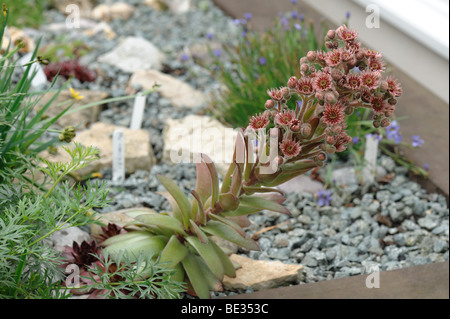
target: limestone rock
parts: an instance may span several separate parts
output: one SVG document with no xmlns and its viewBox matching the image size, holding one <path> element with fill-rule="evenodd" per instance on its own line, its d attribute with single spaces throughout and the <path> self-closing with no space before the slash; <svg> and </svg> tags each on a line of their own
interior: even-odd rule
<svg viewBox="0 0 450 319">
<path fill-rule="evenodd" d="M 161 0 L 168 8 L 171 12 L 176 13 L 184 13 L 189 11 L 192 7 L 192 0 Z"/>
<path fill-rule="evenodd" d="M 136 87 L 141 87 L 146 90 L 152 89 L 155 84 L 161 85 L 157 90 L 163 97 L 167 98 L 172 102 L 173 106 L 180 107 L 186 107 L 195 108 L 200 107 L 206 103 L 206 96 L 201 92 L 196 90 L 192 87 L 184 82 L 177 79 L 171 76 L 155 70 L 136 70 L 130 78 L 129 86 L 132 90 Z"/>
<path fill-rule="evenodd" d="M 90 241 L 91 239 L 90 235 L 86 232 L 77 227 L 71 227 L 54 232 L 50 237 L 53 243 L 53 246 L 57 249 L 61 249 L 65 246 L 72 246 L 74 241 L 80 244 L 84 241 Z"/>
<path fill-rule="evenodd" d="M 19 52 L 24 53 L 33 52 L 35 49 L 36 45 L 33 39 L 29 36 L 22 30 L 18 28 L 11 26 L 10 26 L 3 36 L 2 46 L 1 49 L 2 51 L 6 50 L 8 46 L 10 41 L 11 41 L 11 45 L 16 45 L 18 41 L 21 41 L 24 45 L 24 47 L 19 50 Z"/>
<path fill-rule="evenodd" d="M 130 208 L 132 209 L 127 209 L 106 213 L 101 214 L 97 214 L 94 218 L 102 223 L 106 226 L 109 223 L 113 223 L 121 227 L 128 223 L 132 222 L 137 215 L 145 214 L 158 213 L 152 209 L 146 208 Z M 90 229 L 92 237 L 98 236 L 101 232 L 101 225 L 92 224 Z"/>
<path fill-rule="evenodd" d="M 116 129 L 120 129 L 124 132 L 125 146 L 125 169 L 127 173 L 132 173 L 138 169 L 149 170 L 156 163 L 156 159 L 154 155 L 150 140 L 150 133 L 146 130 L 133 130 L 123 127 L 116 126 L 100 122 L 96 122 L 89 129 L 79 132 L 73 141 L 80 143 L 85 146 L 93 146 L 98 148 L 100 153 L 100 158 L 87 166 L 75 172 L 81 177 L 100 170 L 105 167 L 112 167 L 113 147 L 112 134 Z M 50 155 L 46 150 L 40 155 L 53 162 L 59 161 L 66 162 L 71 159 L 66 152 L 62 151 L 56 155 Z"/>
<path fill-rule="evenodd" d="M 52 0 L 52 5 L 59 11 L 67 15 L 75 13 L 73 5 L 77 6 L 80 16 L 84 18 L 88 18 L 90 15 L 93 8 L 98 1 L 99 0 Z"/>
<path fill-rule="evenodd" d="M 307 192 L 308 193 L 315 194 L 321 189 L 325 186 L 321 183 L 312 179 L 312 178 L 306 175 L 301 175 L 289 181 L 278 186 L 277 188 L 281 190 L 286 193 L 294 192 L 299 194 Z"/>
<path fill-rule="evenodd" d="M 63 115 L 61 118 L 56 121 L 55 125 L 61 128 L 71 125 L 75 123 L 82 129 L 86 128 L 92 123 L 96 122 L 101 111 L 101 104 L 72 113 Z M 73 99 L 72 94 L 69 90 L 62 90 L 46 111 L 46 115 L 50 117 L 54 117 L 66 108 L 70 104 Z M 69 111 L 75 109 L 81 105 L 89 104 L 89 103 L 102 101 L 108 96 L 108 92 L 85 90 L 79 90 L 80 95 L 85 97 L 81 101 L 74 104 Z M 55 93 L 46 93 L 38 100 L 36 107 L 38 109 L 42 108 L 53 97 Z M 69 103 L 62 104 L 68 101 Z"/>
<path fill-rule="evenodd" d="M 254 260 L 244 256 L 233 254 L 229 259 L 234 263 L 236 263 L 241 266 L 236 270 L 236 277 L 234 278 L 225 277 L 223 281 L 224 287 L 227 290 L 244 290 L 251 286 L 254 291 L 275 288 L 292 283 L 296 283 L 300 278 L 303 267 L 302 265 L 286 264 L 279 261 L 266 261 Z"/>
<path fill-rule="evenodd" d="M 99 56 L 98 61 L 104 63 L 112 65 L 120 69 L 125 72 L 132 73 L 138 70 L 160 69 L 165 58 L 165 57 L 155 45 L 143 38 L 130 36 L 121 41 L 117 47 L 111 51 Z"/>
<path fill-rule="evenodd" d="M 168 119 L 163 134 L 164 143 L 163 156 L 163 161 L 175 163 L 187 162 L 193 163 L 198 157 L 201 152 L 209 156 L 215 164 L 219 173 L 223 178 L 232 159 L 237 132 L 231 128 L 224 127 L 219 121 L 207 116 L 190 115 L 182 119 Z"/>
<path fill-rule="evenodd" d="M 115 19 L 126 20 L 132 17 L 136 9 L 132 6 L 126 3 L 122 2 L 117 2 L 110 5 L 106 4 L 100 4 L 94 8 L 91 14 L 91 18 L 97 20 L 110 21 Z"/>
</svg>

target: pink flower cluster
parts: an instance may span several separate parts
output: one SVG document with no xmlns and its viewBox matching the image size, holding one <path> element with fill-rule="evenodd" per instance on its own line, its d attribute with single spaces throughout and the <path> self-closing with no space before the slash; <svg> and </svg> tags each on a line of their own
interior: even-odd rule
<svg viewBox="0 0 450 319">
<path fill-rule="evenodd" d="M 279 149 L 285 161 L 293 161 L 300 158 L 312 158 L 316 161 L 321 161 L 325 159 L 323 152 L 331 153 L 344 151 L 353 140 L 347 133 L 346 119 L 358 107 L 370 108 L 373 112 L 373 124 L 376 128 L 389 126 L 397 103 L 397 98 L 401 96 L 402 89 L 397 79 L 391 76 L 383 77 L 386 67 L 381 53 L 362 47 L 356 31 L 343 25 L 335 30 L 329 30 L 325 38 L 325 45 L 328 51 L 309 51 L 305 57 L 300 59 L 300 78 L 293 76 L 288 80 L 286 87 L 268 89 L 267 93 L 270 98 L 266 103 L 266 111 L 250 118 L 249 128 L 256 130 L 265 129 L 273 123 L 274 127 L 279 128 L 282 137 L 279 142 Z M 299 101 L 293 111 L 288 105 L 288 101 L 293 98 Z"/>
</svg>

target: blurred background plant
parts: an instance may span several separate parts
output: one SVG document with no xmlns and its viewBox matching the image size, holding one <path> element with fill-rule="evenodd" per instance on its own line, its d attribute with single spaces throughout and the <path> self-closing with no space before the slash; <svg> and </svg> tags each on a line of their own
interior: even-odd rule
<svg viewBox="0 0 450 319">
<path fill-rule="evenodd" d="M 6 7 L 10 9 L 9 20 L 11 25 L 21 28 L 27 27 L 31 27 L 35 28 L 40 26 L 45 20 L 44 13 L 45 9 L 50 5 L 50 0 L 4 0 L 0 2 L 6 4 Z"/>
<path fill-rule="evenodd" d="M 242 35 L 236 47 L 225 45 L 224 50 L 227 55 L 227 60 L 223 59 L 220 50 L 209 50 L 213 59 L 214 67 L 211 68 L 224 88 L 214 99 L 210 112 L 222 122 L 234 127 L 242 127 L 247 125 L 250 116 L 264 111 L 266 99 L 264 92 L 270 87 L 279 87 L 285 85 L 286 75 L 300 76 L 299 68 L 293 69 L 292 65 L 298 65 L 299 59 L 309 51 L 313 51 L 324 48 L 316 38 L 313 23 L 305 20 L 302 15 L 295 11 L 280 15 L 269 29 L 264 32 L 251 31 L 251 21 L 252 17 L 250 13 L 246 13 L 243 19 L 237 19 L 233 22 L 242 29 Z M 323 32 L 328 31 L 328 26 L 323 22 Z M 228 59 L 232 64 L 232 68 L 228 68 Z"/>
</svg>

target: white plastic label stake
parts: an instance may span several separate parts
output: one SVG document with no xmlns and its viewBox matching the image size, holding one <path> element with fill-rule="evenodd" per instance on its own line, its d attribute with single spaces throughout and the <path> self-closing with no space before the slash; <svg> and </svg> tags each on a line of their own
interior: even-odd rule
<svg viewBox="0 0 450 319">
<path fill-rule="evenodd" d="M 367 183 L 372 183 L 375 181 L 377 156 L 379 140 L 375 136 L 371 136 L 366 138 L 366 144 L 364 156 L 365 162 L 365 166 L 363 169 L 363 180 Z"/>
<path fill-rule="evenodd" d="M 146 96 L 144 95 L 138 94 L 135 99 L 134 104 L 131 122 L 130 129 L 137 130 L 141 128 L 144 113 Z"/>
<path fill-rule="evenodd" d="M 119 182 L 125 180 L 125 151 L 124 134 L 122 130 L 118 129 L 113 132 L 113 152 L 112 175 L 112 180 L 115 182 Z"/>
<path fill-rule="evenodd" d="M 44 71 L 42 67 L 39 63 L 36 62 L 31 66 L 29 76 L 30 78 L 34 72 L 36 72 L 35 76 L 33 78 L 31 83 L 33 87 L 38 87 L 43 84 L 47 83 L 47 78 Z M 24 65 L 30 62 L 31 61 L 32 53 L 29 53 L 25 55 L 18 61 L 19 66 L 20 65 Z M 26 66 L 22 68 L 26 69 L 28 67 Z"/>
</svg>

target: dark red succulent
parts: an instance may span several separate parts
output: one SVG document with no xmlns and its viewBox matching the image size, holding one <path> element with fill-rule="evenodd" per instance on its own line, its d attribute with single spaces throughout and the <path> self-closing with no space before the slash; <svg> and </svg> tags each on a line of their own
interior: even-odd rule
<svg viewBox="0 0 450 319">
<path fill-rule="evenodd" d="M 48 81 L 52 81 L 56 75 L 60 74 L 59 75 L 67 79 L 72 76 L 78 79 L 81 83 L 86 82 L 93 82 L 96 77 L 95 71 L 91 70 L 85 66 L 79 64 L 78 60 L 66 60 L 66 61 L 50 63 L 44 67 L 44 71 L 46 75 Z"/>
<path fill-rule="evenodd" d="M 100 242 L 102 242 L 109 238 L 122 233 L 126 231 L 121 227 L 116 224 L 112 223 L 108 223 L 107 227 L 103 226 L 101 226 L 101 231 L 102 231 L 99 235 L 95 236 Z"/>
</svg>

